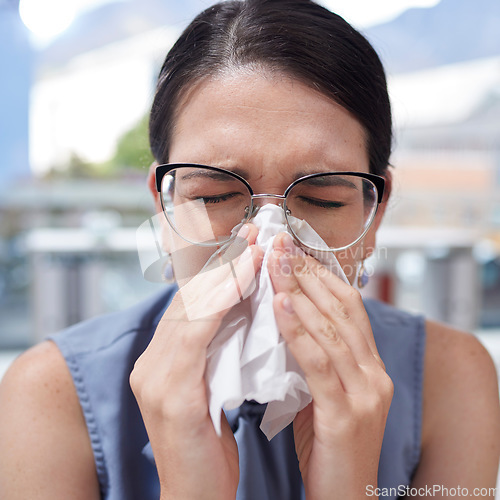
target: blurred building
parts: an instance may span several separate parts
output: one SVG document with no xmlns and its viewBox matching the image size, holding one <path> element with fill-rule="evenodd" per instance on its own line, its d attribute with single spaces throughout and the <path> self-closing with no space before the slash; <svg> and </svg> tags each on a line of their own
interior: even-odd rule
<svg viewBox="0 0 500 500">
<path fill-rule="evenodd" d="M 391 77 L 389 84 L 395 119 L 396 148 L 392 158 L 393 194 L 389 212 L 378 242 L 388 247 L 388 258 L 378 263 L 392 279 L 388 299 L 404 307 L 419 310 L 436 319 L 446 321 L 464 329 L 475 329 L 478 325 L 489 326 L 500 325 L 500 57 L 494 57 L 449 65 Z"/>
<path fill-rule="evenodd" d="M 146 172 L 115 179 L 56 179 L 36 180 L 9 191 L 0 199 L 0 213 L 4 222 L 1 231 L 7 233 L 0 254 L 0 347 L 7 348 L 25 347 L 66 326 L 103 313 L 127 307 L 157 290 L 159 286 L 146 282 L 142 275 L 136 248 L 135 234 L 139 225 L 153 214 L 153 204 L 145 184 Z"/>
<path fill-rule="evenodd" d="M 388 79 L 395 120 L 395 148 L 393 158 L 393 197 L 379 237 L 379 249 L 374 259 L 375 273 L 365 293 L 467 329 L 500 326 L 500 54 L 488 43 L 489 56 L 458 63 L 457 55 L 442 54 L 427 69 L 411 70 L 412 49 L 420 26 L 433 27 L 430 37 L 436 45 L 441 32 L 439 23 L 430 24 L 433 9 L 422 9 L 378 30 L 371 31 L 375 38 L 383 33 L 405 32 L 399 48 L 404 55 L 404 73 L 394 74 Z M 28 344 L 69 324 L 103 312 L 123 308 L 157 289 L 142 278 L 134 243 L 135 229 L 151 215 L 152 206 L 144 183 L 148 165 L 141 165 L 143 173 L 133 178 L 107 179 L 40 180 L 20 184 L 0 198 L 0 236 L 4 237 L 0 250 L 0 345 Z M 90 161 L 105 161 L 112 153 L 118 137 L 146 113 L 154 91 L 154 81 L 165 54 L 184 24 L 179 21 L 167 27 L 150 20 L 174 3 L 136 0 L 109 5 L 70 33 L 48 51 L 37 73 L 32 92 L 31 123 L 31 152 L 34 172 L 39 176 L 54 168 L 63 170 L 74 156 Z M 462 23 L 468 23 L 469 0 L 444 0 L 438 5 L 439 16 L 452 26 L 454 13 L 462 15 Z M 477 17 L 498 8 L 497 0 L 482 0 Z M 414 62 L 429 66 L 429 51 L 421 50 Z M 143 24 L 136 14 L 149 11 L 149 21 Z M 133 9 L 120 17 L 117 8 Z M 14 5 L 6 0 L 0 0 L 0 6 Z M 194 11 L 195 0 L 188 2 Z"/>
</svg>

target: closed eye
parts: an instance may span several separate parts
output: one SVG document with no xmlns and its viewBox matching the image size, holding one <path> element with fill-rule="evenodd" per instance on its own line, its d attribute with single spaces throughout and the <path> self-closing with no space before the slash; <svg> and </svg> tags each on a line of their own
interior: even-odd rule
<svg viewBox="0 0 500 500">
<path fill-rule="evenodd" d="M 202 197 L 203 200 L 205 204 L 214 204 L 221 203 L 225 201 L 227 201 L 239 195 L 241 195 L 241 193 L 226 193 L 228 194 L 224 194 L 215 196 L 206 196 Z"/>
<path fill-rule="evenodd" d="M 335 201 L 325 200 L 301 196 L 300 199 L 304 202 L 310 205 L 322 208 L 330 209 L 341 208 L 345 206 L 345 203 L 339 201 Z"/>
</svg>

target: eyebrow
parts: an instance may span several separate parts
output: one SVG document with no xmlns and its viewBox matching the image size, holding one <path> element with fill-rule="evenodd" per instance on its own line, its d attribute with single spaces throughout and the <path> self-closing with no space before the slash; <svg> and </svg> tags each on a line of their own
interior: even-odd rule
<svg viewBox="0 0 500 500">
<path fill-rule="evenodd" d="M 342 186 L 354 189 L 358 189 L 358 187 L 352 182 L 338 175 L 329 175 L 326 172 L 325 175 L 313 177 L 304 181 L 303 182 L 309 185 L 322 187 L 335 186 Z M 221 172 L 205 168 L 200 168 L 181 175 L 181 180 L 183 181 L 198 178 L 202 178 L 218 181 L 230 182 L 235 180 L 232 176 L 224 172 Z M 234 173 L 246 179 L 248 174 L 246 171 L 239 168 L 233 169 L 225 169 L 227 172 Z M 310 175 L 312 173 L 300 171 L 294 177 L 293 182 L 303 177 Z"/>
<path fill-rule="evenodd" d="M 224 172 L 220 172 L 215 170 L 200 168 L 193 171 L 181 175 L 181 180 L 189 180 L 195 178 L 208 178 L 212 180 L 223 181 L 229 182 L 235 180 L 232 176 Z M 243 177 L 238 168 L 227 172 L 235 173 Z"/>
<path fill-rule="evenodd" d="M 323 187 L 334 186 L 342 186 L 354 189 L 358 189 L 356 184 L 342 176 L 336 175 L 330 175 L 326 174 L 321 176 L 312 177 L 301 182 L 311 185 Z M 299 176 L 297 179 L 301 177 Z"/>
</svg>

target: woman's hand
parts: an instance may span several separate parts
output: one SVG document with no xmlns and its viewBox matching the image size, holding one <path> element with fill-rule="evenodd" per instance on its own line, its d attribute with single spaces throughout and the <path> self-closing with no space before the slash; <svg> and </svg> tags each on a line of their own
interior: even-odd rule
<svg viewBox="0 0 500 500">
<path fill-rule="evenodd" d="M 227 264 L 196 276 L 177 293 L 160 322 L 151 343 L 136 363 L 130 378 L 131 386 L 139 405 L 151 443 L 160 480 L 162 499 L 189 500 L 209 499 L 222 500 L 235 498 L 239 478 L 238 451 L 232 432 L 223 414 L 222 433 L 220 437 L 216 434 L 209 413 L 206 386 L 204 378 L 208 346 L 212 340 L 225 314 L 237 301 L 244 288 L 250 286 L 262 262 L 262 250 L 254 245 L 258 230 L 254 225 L 246 224 L 238 236 L 246 238 L 250 246 L 233 264 L 232 268 Z"/>
<path fill-rule="evenodd" d="M 276 319 L 281 333 L 304 373 L 313 399 L 312 403 L 298 414 L 294 422 L 294 431 L 297 454 L 308 500 L 327 500 L 365 497 L 367 484 L 376 486 L 379 459 L 386 420 L 392 397 L 393 385 L 378 354 L 367 315 L 358 292 L 329 271 L 310 256 L 306 256 L 294 246 L 290 236 L 282 233 L 274 241 L 274 251 L 269 260 L 269 269 L 276 293 L 274 307 Z"/>
</svg>

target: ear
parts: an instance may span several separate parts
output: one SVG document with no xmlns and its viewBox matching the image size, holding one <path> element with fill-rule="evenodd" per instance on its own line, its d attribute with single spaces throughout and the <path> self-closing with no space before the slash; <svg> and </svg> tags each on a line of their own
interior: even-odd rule
<svg viewBox="0 0 500 500">
<path fill-rule="evenodd" d="M 392 173 L 388 168 L 384 176 L 385 180 L 384 194 L 382 202 L 379 204 L 375 218 L 369 230 L 364 239 L 364 255 L 361 257 L 364 259 L 370 256 L 375 251 L 376 243 L 376 233 L 383 219 L 385 213 L 392 189 Z"/>
<path fill-rule="evenodd" d="M 150 191 L 153 197 L 155 208 L 156 213 L 160 213 L 162 210 L 160 199 L 160 196 L 156 188 L 156 168 L 158 164 L 155 160 L 149 168 L 149 172 L 147 178 L 147 184 Z"/>
</svg>

